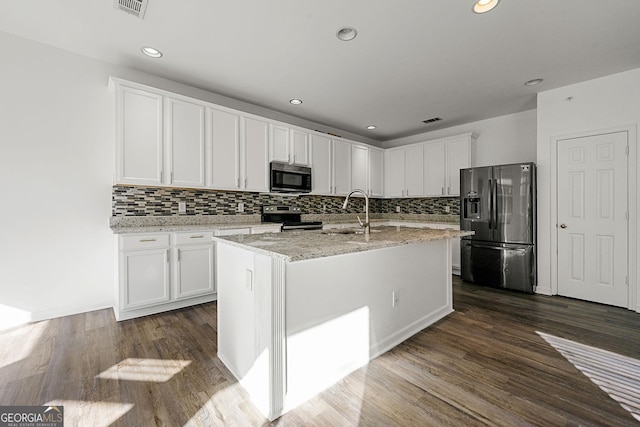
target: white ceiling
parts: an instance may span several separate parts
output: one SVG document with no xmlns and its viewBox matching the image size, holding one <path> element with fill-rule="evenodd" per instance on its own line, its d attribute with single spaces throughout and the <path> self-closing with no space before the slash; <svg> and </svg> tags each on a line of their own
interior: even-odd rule
<svg viewBox="0 0 640 427">
<path fill-rule="evenodd" d="M 144 21 L 113 8 L 113 0 L 24 0 L 3 2 L 0 8 L 0 30 L 121 66 L 126 66 L 332 127 L 381 141 L 536 108 L 535 93 L 598 77 L 640 67 L 640 0 L 502 0 L 496 9 L 482 16 L 472 13 L 473 0 L 326 0 L 313 2 L 301 0 L 149 0 Z M 334 35 L 341 26 L 357 27 L 358 37 L 350 42 L 339 41 Z M 162 50 L 164 58 L 156 60 L 144 57 L 139 49 L 146 44 Z M 540 76 L 545 82 L 535 87 L 524 87 L 523 82 Z M 436 116 L 444 120 L 428 126 L 421 121 Z M 302 98 L 304 104 L 294 107 L 287 102 L 292 98 Z M 371 132 L 365 129 L 369 123 L 379 127 Z"/>
</svg>

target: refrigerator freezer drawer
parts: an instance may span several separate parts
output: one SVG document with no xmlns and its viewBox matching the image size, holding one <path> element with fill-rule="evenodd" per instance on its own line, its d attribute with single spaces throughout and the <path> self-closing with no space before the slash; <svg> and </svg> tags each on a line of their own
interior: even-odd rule
<svg viewBox="0 0 640 427">
<path fill-rule="evenodd" d="M 461 244 L 462 279 L 469 282 L 496 287 L 516 290 L 533 294 L 536 284 L 536 270 L 535 247 L 531 245 L 499 244 L 488 242 L 478 242 L 462 239 Z"/>
</svg>

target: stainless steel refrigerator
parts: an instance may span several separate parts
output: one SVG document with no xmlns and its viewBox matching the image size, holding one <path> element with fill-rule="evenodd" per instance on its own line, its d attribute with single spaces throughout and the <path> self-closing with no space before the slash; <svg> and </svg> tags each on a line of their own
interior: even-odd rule
<svg viewBox="0 0 640 427">
<path fill-rule="evenodd" d="M 475 235 L 461 238 L 461 265 L 462 279 L 469 282 L 532 293 L 537 285 L 536 262 L 536 167 L 534 163 L 520 163 L 514 164 L 464 169 L 460 170 L 461 196 L 461 229 L 474 231 Z"/>
</svg>

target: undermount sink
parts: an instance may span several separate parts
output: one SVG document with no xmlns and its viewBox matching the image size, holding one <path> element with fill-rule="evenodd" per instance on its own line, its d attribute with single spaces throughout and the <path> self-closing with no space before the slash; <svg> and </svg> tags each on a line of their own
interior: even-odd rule
<svg viewBox="0 0 640 427">
<path fill-rule="evenodd" d="M 332 235 L 347 235 L 360 234 L 364 234 L 364 229 L 358 228 L 359 229 L 353 228 L 345 228 L 343 229 L 337 228 L 333 229 L 330 229 L 322 230 L 321 234 Z M 371 228 L 370 233 L 376 233 L 380 232 L 380 230 L 372 229 Z"/>
</svg>

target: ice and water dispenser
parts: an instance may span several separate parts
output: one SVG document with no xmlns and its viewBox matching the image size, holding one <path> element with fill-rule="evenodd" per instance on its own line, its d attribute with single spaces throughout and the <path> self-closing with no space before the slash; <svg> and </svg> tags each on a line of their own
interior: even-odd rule
<svg viewBox="0 0 640 427">
<path fill-rule="evenodd" d="M 463 219 L 480 219 L 480 198 L 477 193 L 472 191 L 472 192 L 467 193 L 466 197 L 463 198 Z"/>
</svg>

